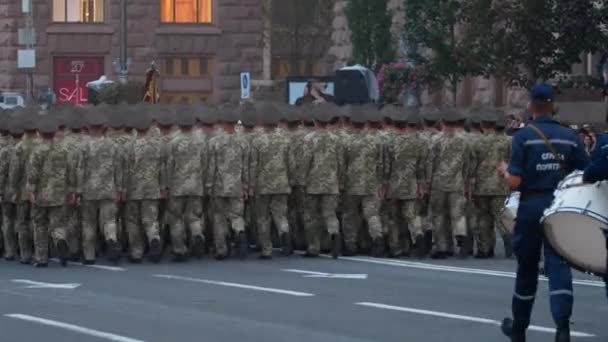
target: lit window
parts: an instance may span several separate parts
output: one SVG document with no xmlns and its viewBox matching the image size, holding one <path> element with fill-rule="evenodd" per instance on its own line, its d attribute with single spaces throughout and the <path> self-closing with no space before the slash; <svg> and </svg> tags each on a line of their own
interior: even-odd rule
<svg viewBox="0 0 608 342">
<path fill-rule="evenodd" d="M 56 22 L 92 23 L 104 21 L 104 0 L 53 0 L 53 21 Z"/>
<path fill-rule="evenodd" d="M 212 0 L 161 0 L 161 21 L 165 23 L 212 23 Z"/>
<path fill-rule="evenodd" d="M 208 103 L 211 93 L 207 92 L 195 92 L 191 93 L 175 92 L 163 92 L 161 99 L 161 102 L 168 104 L 191 104 L 191 105 Z"/>
<path fill-rule="evenodd" d="M 163 74 L 168 77 L 175 78 L 205 78 L 209 77 L 209 66 L 210 60 L 205 57 L 195 57 L 181 56 L 179 57 L 168 57 L 164 58 L 164 65 Z"/>
</svg>

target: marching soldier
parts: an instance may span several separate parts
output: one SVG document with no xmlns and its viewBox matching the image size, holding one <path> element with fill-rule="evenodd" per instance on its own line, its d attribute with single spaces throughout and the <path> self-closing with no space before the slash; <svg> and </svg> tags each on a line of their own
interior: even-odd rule
<svg viewBox="0 0 608 342">
<path fill-rule="evenodd" d="M 422 195 L 421 189 L 424 179 L 424 173 L 425 142 L 416 131 L 419 121 L 417 112 L 410 112 L 407 117 L 402 115 L 395 116 L 393 120 L 398 128 L 398 132 L 393 143 L 387 149 L 387 166 L 388 178 L 386 198 L 387 197 L 390 216 L 389 239 L 389 246 L 392 250 L 392 254 L 396 257 L 403 253 L 399 244 L 399 236 L 401 232 L 401 227 L 405 226 L 414 242 L 415 254 L 420 257 L 426 253 L 423 228 L 421 219 L 419 215 Z"/>
<path fill-rule="evenodd" d="M 204 176 L 208 162 L 207 144 L 196 138 L 193 129 L 196 120 L 191 108 L 182 108 L 177 114 L 177 121 L 180 131 L 173 138 L 169 144 L 169 150 L 167 168 L 167 176 L 169 188 L 168 213 L 167 217 L 170 229 L 170 233 L 175 261 L 183 261 L 189 251 L 194 256 L 201 258 L 204 253 L 205 240 L 202 199 L 204 192 Z"/>
<path fill-rule="evenodd" d="M 317 219 L 319 217 L 331 239 L 332 257 L 337 258 L 340 252 L 342 242 L 340 236 L 340 230 L 336 210 L 338 203 L 338 197 L 343 188 L 343 148 L 338 136 L 330 131 L 331 126 L 336 125 L 339 120 L 337 113 L 330 108 L 324 108 L 315 112 L 315 129 L 305 137 L 303 153 L 304 168 L 306 173 L 305 227 L 308 245 L 305 257 L 315 257 L 319 255 L 321 244 L 321 231 Z"/>
<path fill-rule="evenodd" d="M 265 132 L 256 136 L 252 141 L 251 150 L 251 183 L 255 197 L 255 201 L 258 235 L 258 240 L 261 246 L 261 259 L 268 259 L 272 258 L 271 221 L 276 226 L 281 241 L 283 255 L 288 256 L 292 253 L 292 244 L 289 223 L 287 217 L 287 207 L 288 197 L 291 191 L 290 183 L 289 154 L 289 139 L 284 131 L 276 129 L 280 119 L 277 111 L 273 112 L 271 106 L 262 106 L 258 112 L 264 125 Z"/>
<path fill-rule="evenodd" d="M 69 251 L 66 227 L 66 200 L 70 194 L 69 190 L 72 185 L 68 183 L 68 157 L 69 152 L 64 144 L 59 140 L 55 138 L 57 127 L 62 125 L 60 117 L 49 117 L 39 121 L 42 140 L 33 150 L 26 168 L 27 173 L 26 180 L 26 191 L 29 195 L 29 200 L 32 205 L 32 212 L 34 231 L 35 261 L 34 267 L 46 267 L 48 263 L 48 257 L 49 235 L 56 249 L 62 266 L 67 266 Z"/>
<path fill-rule="evenodd" d="M 119 260 L 121 252 L 117 224 L 118 205 L 124 192 L 122 160 L 120 149 L 115 140 L 105 135 L 104 131 L 107 119 L 98 112 L 88 113 L 87 122 L 89 134 L 87 141 L 81 152 L 77 175 L 77 187 L 76 191 L 80 197 L 82 216 L 83 264 L 95 264 L 98 237 L 97 228 L 99 225 L 109 258 L 113 263 Z"/>
<path fill-rule="evenodd" d="M 129 236 L 130 260 L 134 263 L 141 263 L 144 251 L 144 235 L 149 245 L 149 257 L 154 262 L 160 262 L 162 254 L 162 246 L 159 223 L 159 203 L 161 199 L 166 198 L 166 169 L 164 164 L 165 150 L 160 139 L 151 132 L 151 118 L 142 112 L 135 120 L 134 125 L 137 131 L 137 136 L 127 148 L 125 153 L 126 161 L 126 175 L 127 197 L 125 211 L 127 231 Z"/>
<path fill-rule="evenodd" d="M 224 108 L 220 113 L 219 122 L 222 126 L 222 131 L 210 139 L 209 144 L 210 161 L 207 182 L 207 187 L 211 190 L 211 194 L 214 236 L 216 259 L 223 260 L 228 256 L 228 247 L 225 239 L 229 233 L 227 225 L 229 222 L 231 230 L 234 235 L 239 257 L 246 258 L 248 251 L 248 243 L 245 232 L 244 211 L 244 201 L 248 198 L 249 192 L 248 186 L 249 182 L 247 168 L 247 147 L 241 136 L 236 133 L 235 127 L 239 119 L 235 109 Z"/>
<path fill-rule="evenodd" d="M 5 192 L 7 187 L 10 156 L 16 141 L 20 141 L 23 131 L 16 119 L 13 119 L 10 123 L 6 121 L 0 122 L 0 199 L 2 216 L 1 227 L 2 233 L 0 236 L 0 251 L 4 250 L 4 257 L 6 261 L 14 261 L 17 251 L 17 241 L 14 224 L 15 205 L 6 200 Z M 3 115 L 8 115 L 8 113 L 0 113 Z"/>
<path fill-rule="evenodd" d="M 345 182 L 344 186 L 343 221 L 343 227 L 342 231 L 346 249 L 355 252 L 357 248 L 357 236 L 358 230 L 357 219 L 361 211 L 368 227 L 369 233 L 373 241 L 373 256 L 378 257 L 384 256 L 385 248 L 384 232 L 380 218 L 379 210 L 383 178 L 383 151 L 384 145 L 378 133 L 380 121 L 376 108 L 364 107 L 352 112 L 352 119 L 355 130 L 344 146 L 345 160 L 344 170 Z"/>
<path fill-rule="evenodd" d="M 455 239 L 461 258 L 466 252 L 465 239 L 467 235 L 466 226 L 465 207 L 468 193 L 469 167 L 471 155 L 470 146 L 464 135 L 457 132 L 458 125 L 464 123 L 465 119 L 461 112 L 455 109 L 448 108 L 443 110 L 444 117 L 443 124 L 443 130 L 440 136 L 432 145 L 427 161 L 427 170 L 432 170 L 432 175 L 427 174 L 427 179 L 431 179 L 430 187 L 431 191 L 429 205 L 430 215 L 435 241 L 435 248 L 432 257 L 438 259 L 443 259 L 449 256 L 450 245 Z"/>
</svg>

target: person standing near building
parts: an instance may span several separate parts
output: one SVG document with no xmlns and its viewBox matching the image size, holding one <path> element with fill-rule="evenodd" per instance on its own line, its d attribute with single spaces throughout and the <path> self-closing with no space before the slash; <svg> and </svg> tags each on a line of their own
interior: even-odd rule
<svg viewBox="0 0 608 342">
<path fill-rule="evenodd" d="M 570 320 L 573 304 L 572 272 L 569 266 L 557 253 L 550 244 L 544 244 L 543 230 L 540 221 L 544 211 L 553 201 L 553 193 L 559 183 L 567 174 L 576 169 L 584 169 L 588 161 L 582 143 L 573 130 L 563 127 L 551 118 L 553 111 L 553 88 L 546 84 L 538 84 L 530 90 L 532 121 L 527 127 L 521 129 L 513 136 L 512 153 L 509 164 L 502 162 L 499 168 L 511 189 L 520 191 L 521 195 L 513 237 L 513 247 L 518 263 L 515 291 L 512 300 L 513 317 L 504 319 L 501 329 L 504 334 L 514 342 L 525 341 L 538 286 L 539 264 L 542 249 L 544 249 L 545 270 L 549 279 L 549 291 L 552 316 L 557 327 L 555 342 L 570 342 Z"/>
<path fill-rule="evenodd" d="M 15 205 L 6 199 L 6 193 L 8 181 L 8 176 L 10 157 L 12 150 L 23 134 L 23 130 L 16 117 L 9 122 L 7 119 L 0 122 L 0 198 L 2 218 L 1 222 L 0 251 L 3 251 L 4 259 L 8 261 L 14 261 L 18 252 L 16 235 L 14 222 L 15 210 Z M 0 113 L 1 114 L 10 115 L 7 113 Z"/>
</svg>

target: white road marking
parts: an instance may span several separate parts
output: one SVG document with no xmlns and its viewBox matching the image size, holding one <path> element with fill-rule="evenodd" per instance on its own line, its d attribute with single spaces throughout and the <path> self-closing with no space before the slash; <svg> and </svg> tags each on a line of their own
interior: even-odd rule
<svg viewBox="0 0 608 342">
<path fill-rule="evenodd" d="M 451 266 L 430 264 L 417 262 L 413 262 L 401 260 L 395 260 L 375 258 L 357 257 L 340 257 L 341 260 L 345 260 L 392 266 L 410 268 L 460 273 L 483 275 L 510 278 L 516 278 L 515 272 L 496 271 L 492 270 L 458 267 Z M 577 285 L 595 287 L 604 287 L 605 285 L 603 281 L 599 281 L 576 279 L 572 282 Z M 541 276 L 539 280 L 544 281 L 548 281 L 548 278 Z"/>
<path fill-rule="evenodd" d="M 24 288 L 38 288 L 61 289 L 75 289 L 82 285 L 81 284 L 75 283 L 67 283 L 61 284 L 41 282 L 33 281 L 25 279 L 12 279 L 11 281 L 13 282 L 28 285 Z"/>
<path fill-rule="evenodd" d="M 127 271 L 127 269 L 120 267 L 115 266 L 99 265 L 85 265 L 79 262 L 68 262 L 68 265 L 85 267 L 109 271 L 118 272 L 122 272 Z M 59 259 L 53 258 L 48 260 L 54 262 L 59 263 Z"/>
<path fill-rule="evenodd" d="M 294 296 L 299 297 L 310 297 L 315 295 L 310 293 L 287 290 L 274 288 L 263 287 L 251 285 L 236 283 L 203 279 L 187 277 L 173 275 L 161 274 L 155 274 L 154 277 L 168 279 L 186 281 L 206 284 L 222 286 L 238 288 L 265 292 L 281 294 Z"/>
<path fill-rule="evenodd" d="M 463 315 L 427 310 L 396 306 L 377 303 L 369 302 L 359 302 L 354 304 L 356 305 L 381 309 L 404 312 L 428 316 L 459 320 L 500 326 L 501 322 L 496 320 L 478 317 Z M 555 329 L 551 328 L 533 325 L 529 325 L 529 330 L 541 332 L 555 333 Z M 576 337 L 595 337 L 596 335 L 588 333 L 575 331 L 571 331 L 571 336 Z"/>
<path fill-rule="evenodd" d="M 282 271 L 287 272 L 293 273 L 304 274 L 303 277 L 312 278 L 320 278 L 341 279 L 367 279 L 368 275 L 366 274 L 340 274 L 326 273 L 313 271 L 309 271 L 296 269 L 282 269 Z"/>
<path fill-rule="evenodd" d="M 144 342 L 144 341 L 123 336 L 92 329 L 72 324 L 57 321 L 24 314 L 19 314 L 16 313 L 12 314 L 6 314 L 3 316 L 7 317 L 53 327 L 59 328 L 70 331 L 79 333 L 90 336 L 115 342 Z"/>
</svg>

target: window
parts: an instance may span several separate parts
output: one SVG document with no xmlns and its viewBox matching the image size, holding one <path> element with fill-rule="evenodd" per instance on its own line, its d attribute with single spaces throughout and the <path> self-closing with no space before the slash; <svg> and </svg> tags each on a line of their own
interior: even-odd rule
<svg viewBox="0 0 608 342">
<path fill-rule="evenodd" d="M 320 74 L 320 65 L 314 62 L 312 58 L 303 56 L 292 58 L 275 56 L 272 59 L 272 75 L 273 79 L 278 79 L 285 78 L 289 76 L 310 76 Z"/>
<path fill-rule="evenodd" d="M 211 94 L 208 92 L 191 93 L 171 92 L 166 92 L 162 94 L 161 101 L 162 103 L 171 104 L 203 104 L 208 103 L 209 98 Z"/>
<path fill-rule="evenodd" d="M 104 22 L 104 0 L 53 0 L 53 21 L 58 22 L 89 23 Z"/>
<path fill-rule="evenodd" d="M 163 75 L 172 78 L 209 78 L 210 61 L 209 58 L 203 57 L 191 57 L 185 56 L 173 57 L 169 56 L 169 57 L 164 58 L 163 69 Z"/>
<path fill-rule="evenodd" d="M 164 23 L 212 23 L 212 0 L 161 0 L 161 21 Z"/>
</svg>

